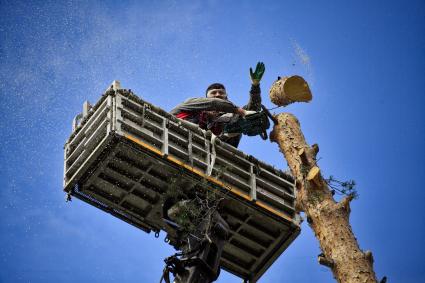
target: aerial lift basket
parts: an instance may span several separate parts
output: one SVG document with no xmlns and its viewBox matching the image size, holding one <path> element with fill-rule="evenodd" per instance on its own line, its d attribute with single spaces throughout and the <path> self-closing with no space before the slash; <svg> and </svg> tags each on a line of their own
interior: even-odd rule
<svg viewBox="0 0 425 283">
<path fill-rule="evenodd" d="M 157 235 L 162 229 L 172 236 L 172 232 L 164 219 L 163 206 L 166 196 L 173 190 L 191 191 L 207 189 L 220 195 L 225 199 L 221 214 L 230 227 L 230 237 L 224 247 L 220 263 L 222 268 L 250 282 L 255 282 L 300 233 L 300 217 L 294 210 L 294 181 L 291 176 L 212 137 L 210 132 L 206 132 L 195 125 L 179 119 L 159 108 L 139 98 L 129 90 L 121 89 L 118 82 L 114 82 L 93 107 L 85 102 L 83 113 L 74 119 L 72 133 L 65 145 L 64 168 L 64 191 L 146 232 L 154 231 Z"/>
</svg>

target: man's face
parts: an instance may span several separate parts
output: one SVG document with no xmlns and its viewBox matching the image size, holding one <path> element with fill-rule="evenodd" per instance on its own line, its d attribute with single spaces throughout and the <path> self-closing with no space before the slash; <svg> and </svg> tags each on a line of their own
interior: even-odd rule
<svg viewBox="0 0 425 283">
<path fill-rule="evenodd" d="M 207 96 L 208 97 L 224 99 L 227 99 L 227 94 L 225 90 L 223 89 L 212 89 L 208 91 Z"/>
</svg>

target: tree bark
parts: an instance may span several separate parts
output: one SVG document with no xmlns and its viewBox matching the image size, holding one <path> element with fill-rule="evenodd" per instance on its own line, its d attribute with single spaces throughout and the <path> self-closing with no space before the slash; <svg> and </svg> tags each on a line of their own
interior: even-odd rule
<svg viewBox="0 0 425 283">
<path fill-rule="evenodd" d="M 349 224 L 350 204 L 352 197 L 348 196 L 339 202 L 335 201 L 329 187 L 322 177 L 316 161 L 316 155 L 319 149 L 317 145 L 308 146 L 302 133 L 297 118 L 291 114 L 283 113 L 276 116 L 277 122 L 270 136 L 271 141 L 279 144 L 280 150 L 284 155 L 296 182 L 296 209 L 305 213 L 309 224 L 313 230 L 316 237 L 319 241 L 322 253 L 318 258 L 319 263 L 329 267 L 337 281 L 343 283 L 368 283 L 377 282 L 373 267 L 373 258 L 370 251 L 363 252 L 360 248 Z"/>
</svg>

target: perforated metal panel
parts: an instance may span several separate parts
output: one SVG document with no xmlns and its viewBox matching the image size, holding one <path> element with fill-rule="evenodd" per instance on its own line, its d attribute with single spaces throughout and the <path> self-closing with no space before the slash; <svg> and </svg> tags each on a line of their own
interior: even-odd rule
<svg viewBox="0 0 425 283">
<path fill-rule="evenodd" d="M 164 230 L 172 236 L 173 232 L 163 219 L 162 206 L 167 191 L 177 187 L 183 191 L 204 190 L 212 190 L 226 199 L 222 215 L 231 228 L 231 236 L 224 248 L 221 263 L 221 267 L 243 278 L 256 281 L 300 232 L 299 218 L 294 209 L 294 189 L 292 177 L 236 149 L 213 138 L 209 132 L 202 131 L 197 126 L 175 118 L 164 111 L 142 100 L 129 91 L 121 89 L 107 91 L 75 130 L 65 145 L 65 159 L 64 190 L 72 195 L 113 215 L 147 232 Z"/>
</svg>

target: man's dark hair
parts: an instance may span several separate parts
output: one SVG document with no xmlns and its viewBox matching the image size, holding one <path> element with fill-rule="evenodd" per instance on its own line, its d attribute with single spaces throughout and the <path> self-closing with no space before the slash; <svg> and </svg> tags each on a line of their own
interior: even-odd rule
<svg viewBox="0 0 425 283">
<path fill-rule="evenodd" d="M 208 87 L 206 90 L 206 94 L 207 94 L 209 90 L 214 89 L 221 89 L 226 90 L 223 84 L 219 83 L 214 83 L 209 86 Z"/>
</svg>

